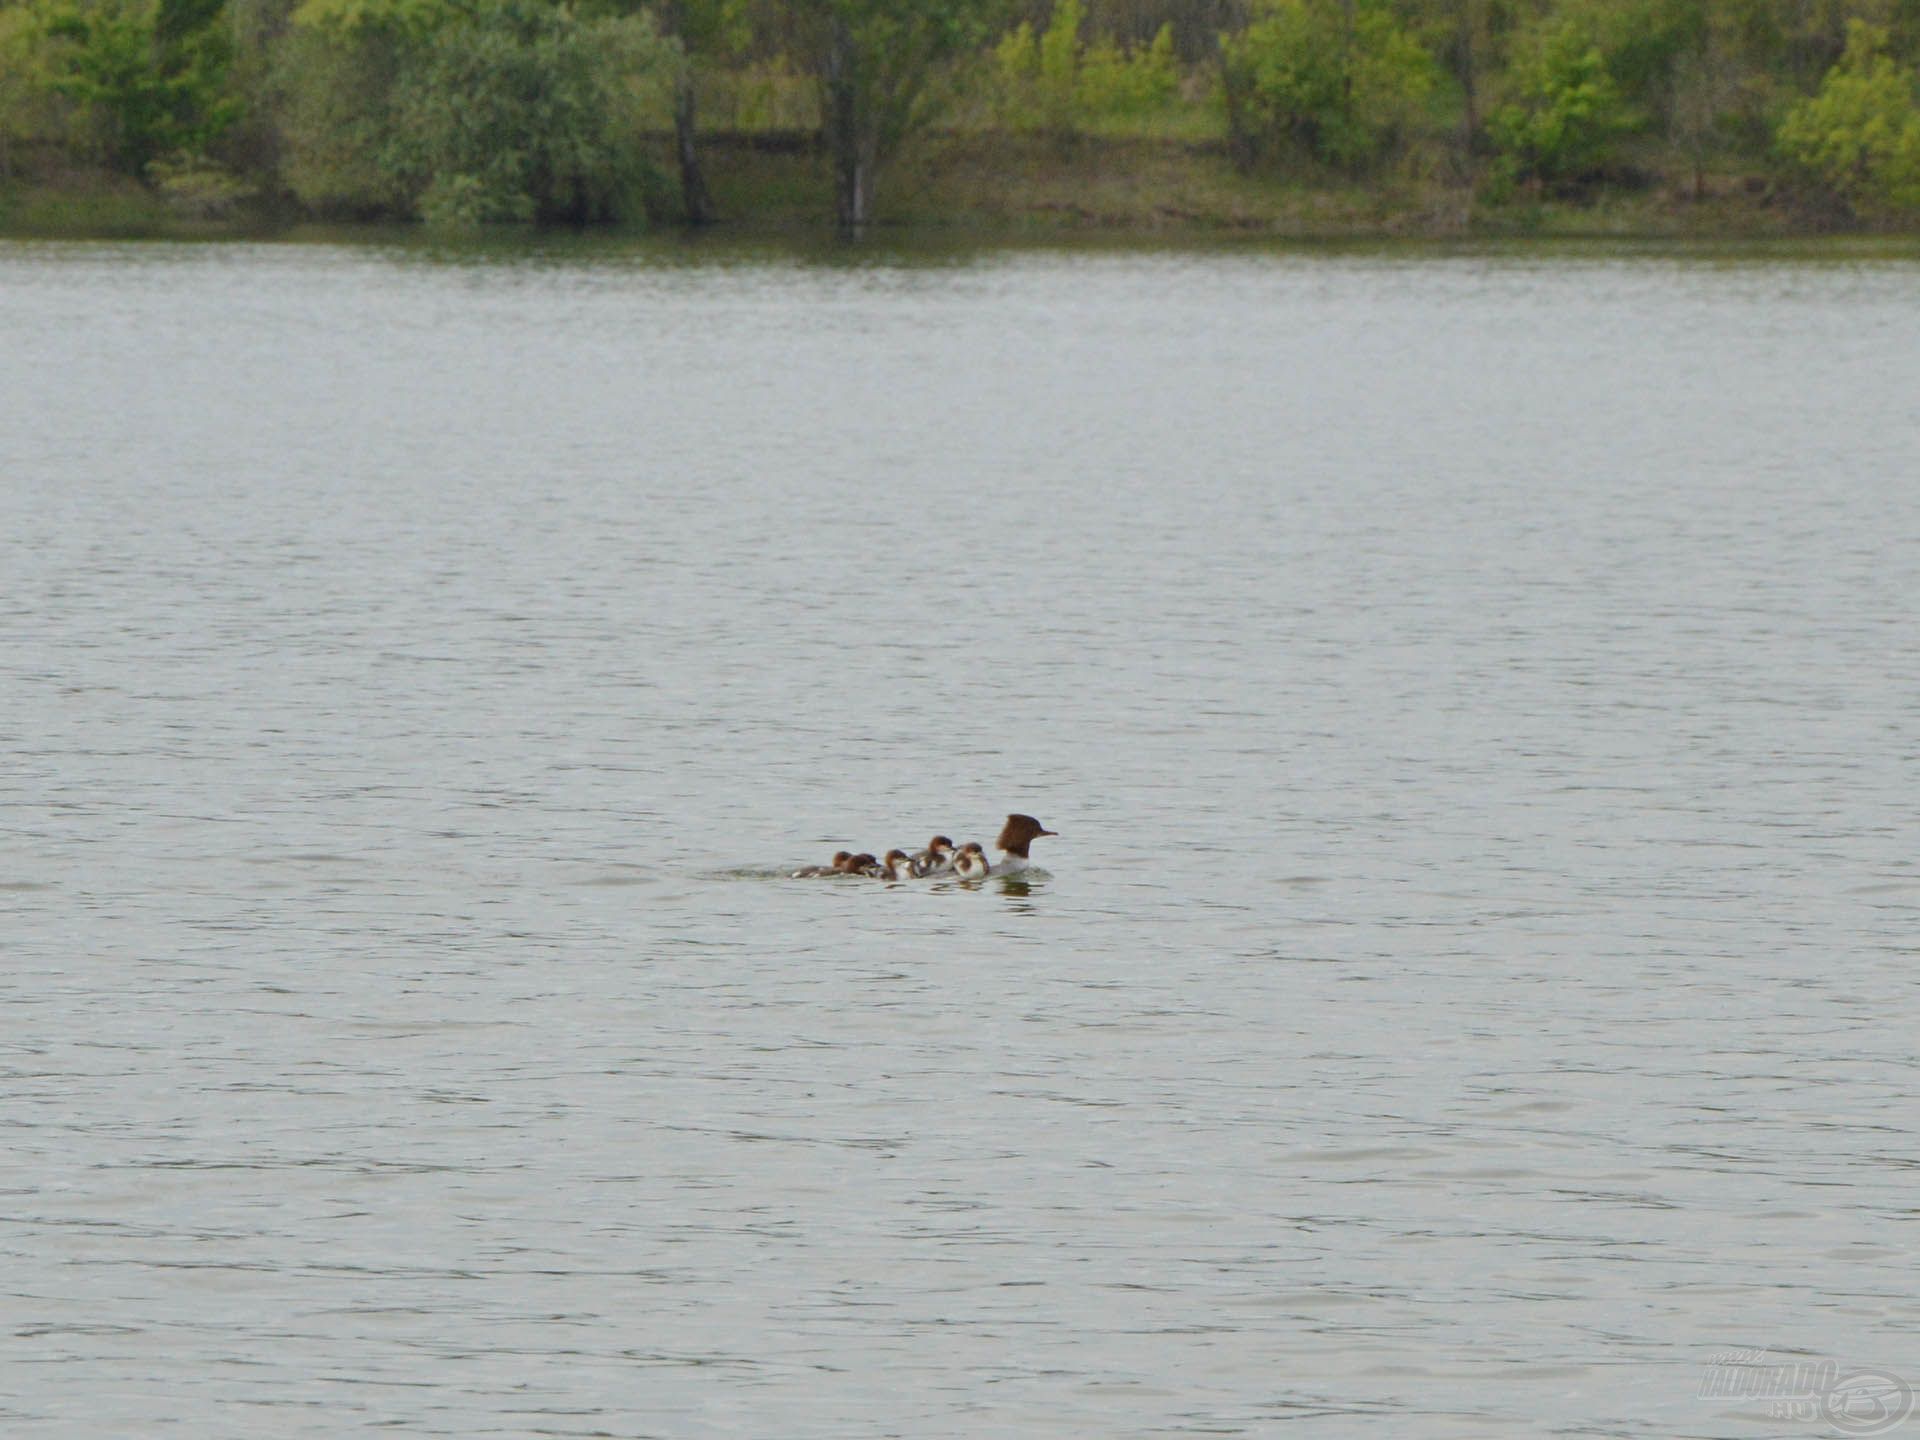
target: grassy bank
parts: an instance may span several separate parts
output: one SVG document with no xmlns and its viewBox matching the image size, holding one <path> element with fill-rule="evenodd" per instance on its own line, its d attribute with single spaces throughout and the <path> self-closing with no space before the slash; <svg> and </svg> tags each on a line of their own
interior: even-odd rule
<svg viewBox="0 0 1920 1440">
<path fill-rule="evenodd" d="M 1494 198 L 1464 185 L 1402 179 L 1363 184 L 1241 172 L 1221 144 L 1190 140 L 1086 137 L 1065 143 L 1039 137 L 962 132 L 924 136 L 883 177 L 877 218 L 883 227 L 1040 236 L 1057 234 L 1250 235 L 1305 238 L 1575 236 L 1750 239 L 1898 231 L 1836 224 L 1833 214 L 1800 208 L 1757 175 L 1710 173 L 1698 199 L 1691 184 L 1651 177 L 1643 184 L 1554 197 L 1518 192 Z M 33 184 L 0 185 L 0 232 L 24 237 L 193 238 L 271 234 L 309 219 L 294 207 L 258 196 L 152 189 L 122 178 L 83 172 Z M 827 230 L 832 184 L 824 157 L 805 134 L 712 135 L 703 150 L 723 225 L 752 231 L 813 232 Z M 665 142 L 658 145 L 657 227 L 676 224 Z"/>
<path fill-rule="evenodd" d="M 1833 213 L 1809 210 L 1776 193 L 1763 177 L 1734 172 L 1708 175 L 1697 199 L 1691 176 L 1676 184 L 1653 177 L 1643 184 L 1552 197 L 1519 191 L 1495 198 L 1466 185 L 1404 178 L 1361 183 L 1244 172 L 1233 164 L 1222 142 L 1084 137 L 1066 143 L 1040 138 L 966 132 L 925 137 L 895 163 L 883 179 L 877 214 L 884 225 L 1021 233 L 1240 233 L 1302 238 L 1584 235 L 1658 238 L 1767 238 L 1871 230 L 1836 224 Z M 805 145 L 767 146 L 761 138 L 719 136 L 706 146 L 709 173 L 723 216 L 747 216 L 782 227 L 819 226 L 830 205 L 830 180 L 823 157 Z"/>
<path fill-rule="evenodd" d="M 210 195 L 194 188 L 149 187 L 124 176 L 96 171 L 73 171 L 30 182 L 0 180 L 0 235 L 24 238 L 148 239 L 237 238 L 271 234 L 300 217 L 283 205 L 272 205 L 249 193 Z"/>
</svg>

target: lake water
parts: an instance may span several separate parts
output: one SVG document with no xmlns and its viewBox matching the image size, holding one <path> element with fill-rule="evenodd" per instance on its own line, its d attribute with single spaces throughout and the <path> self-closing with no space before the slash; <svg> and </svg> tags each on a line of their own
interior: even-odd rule
<svg viewBox="0 0 1920 1440">
<path fill-rule="evenodd" d="M 1897 257 L 1522 251 L 792 251 L 753 245 L 12 244 L 0 246 L 0 1424 L 8 1440 L 363 1434 L 657 1437 L 1861 1435 L 1920 1378 L 1920 1127 L 1913 1034 L 1920 1015 L 1920 262 Z M 777 878 L 836 849 L 992 837 L 1012 809 L 1055 828 L 1028 883 L 899 885 Z M 1833 1365 L 1793 1395 L 1730 1357 Z"/>
</svg>

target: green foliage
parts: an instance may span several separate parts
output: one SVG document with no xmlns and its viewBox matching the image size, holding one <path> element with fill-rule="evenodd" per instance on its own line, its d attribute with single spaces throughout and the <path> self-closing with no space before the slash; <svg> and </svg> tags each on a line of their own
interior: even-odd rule
<svg viewBox="0 0 1920 1440">
<path fill-rule="evenodd" d="M 955 129 L 1142 142 L 1179 138 L 1194 148 L 1158 159 L 1197 170 L 1223 132 L 1243 171 L 1263 160 L 1365 176 L 1397 175 L 1428 190 L 1480 177 L 1473 197 L 1496 202 L 1517 183 L 1568 193 L 1596 182 L 1638 182 L 1656 172 L 1699 197 L 1772 194 L 1754 174 L 1772 162 L 1865 216 L 1920 215 L 1920 0 L 0 0 L 0 181 L 112 186 L 161 215 L 232 215 L 253 196 L 290 197 L 312 212 L 480 223 L 629 216 L 661 178 L 647 157 L 677 158 L 689 217 L 701 212 L 699 128 L 782 132 L 776 145 L 708 147 L 723 187 L 739 165 L 785 163 L 815 186 L 826 168 L 843 225 L 871 215 L 876 178 L 908 137 L 948 114 Z M 1143 166 L 1147 149 L 1113 145 L 1112 168 Z M 1129 174 L 1088 175 L 1075 182 L 1125 193 Z M 1049 194 L 1048 207 L 1069 214 L 1083 197 Z"/>
<path fill-rule="evenodd" d="M 494 0 L 463 23 L 446 25 L 425 44 L 403 76 L 392 155 L 398 169 L 418 186 L 420 215 L 431 221 L 463 224 L 636 218 L 643 172 L 637 140 L 645 85 L 669 79 L 675 52 L 660 42 L 650 20 L 640 15 L 581 22 L 570 12 L 523 0 Z"/>
<path fill-rule="evenodd" d="M 1025 101 L 1024 91 L 1038 74 L 1039 64 L 1037 39 L 1031 22 L 1023 19 L 1016 27 L 1004 34 L 991 50 L 991 70 L 994 113 L 999 122 L 1011 129 L 1035 129 L 1029 118 L 1030 110 Z"/>
<path fill-rule="evenodd" d="M 282 78 L 288 118 L 286 176 L 297 197 L 315 209 L 353 214 L 413 213 L 436 223 L 469 224 L 638 219 L 649 170 L 640 139 L 646 117 L 660 113 L 680 54 L 641 13 L 584 20 L 573 11 L 529 0 L 482 0 L 477 6 L 445 0 L 310 0 L 302 8 Z"/>
<path fill-rule="evenodd" d="M 1432 55 L 1380 0 L 1260 0 L 1254 21 L 1239 35 L 1221 36 L 1223 78 L 1233 139 L 1245 154 L 1255 157 L 1292 149 L 1326 165 L 1354 173 L 1365 170 L 1406 142 L 1417 126 L 1439 75 Z"/>
<path fill-rule="evenodd" d="M 1609 73 L 1601 49 L 1582 27 L 1564 22 L 1547 29 L 1513 67 L 1513 99 L 1490 115 L 1487 129 L 1501 160 L 1504 179 L 1557 182 L 1581 179 L 1606 165 L 1616 141 L 1638 124 Z"/>
<path fill-rule="evenodd" d="M 1076 72 L 1084 7 L 1080 0 L 1057 0 L 1047 30 L 1036 46 L 1033 86 L 1041 127 L 1062 134 L 1071 129 L 1074 117 Z"/>
<path fill-rule="evenodd" d="M 816 77 L 798 72 L 785 55 L 762 61 L 741 63 L 714 75 L 706 92 L 713 97 L 706 102 L 717 123 L 736 130 L 754 132 L 813 129 L 819 125 L 819 92 Z"/>
<path fill-rule="evenodd" d="M 709 63 L 745 52 L 752 38 L 752 13 L 750 0 L 657 0 L 648 10 L 661 33 L 676 39 L 688 57 Z M 630 14 L 643 7 L 638 0 L 586 0 L 578 6 L 583 16 L 592 18 Z"/>
<path fill-rule="evenodd" d="M 1005 5 L 1005 0 L 790 0 L 789 8 L 801 26 L 803 49 L 820 59 L 822 87 L 852 106 L 853 126 L 877 146 L 876 154 L 888 154 L 909 134 L 928 123 L 947 101 L 945 67 L 987 42 Z M 827 128 L 836 126 L 831 98 L 825 108 Z"/>
<path fill-rule="evenodd" d="M 1127 50 L 1108 37 L 1083 43 L 1084 5 L 1081 0 L 1056 0 L 1046 31 L 1038 36 L 1026 20 L 1003 36 L 993 49 L 995 116 L 1009 130 L 1065 136 L 1103 121 L 1143 116 L 1170 102 L 1178 93 L 1179 71 L 1171 24 L 1162 25 L 1150 44 Z"/>
<path fill-rule="evenodd" d="M 58 141 L 61 131 L 55 108 L 61 103 L 53 93 L 42 57 L 43 28 L 37 14 L 23 6 L 0 7 L 0 178 L 14 174 L 21 151 Z"/>
<path fill-rule="evenodd" d="M 1709 22 L 1709 0 L 1561 0 L 1551 10 L 1551 27 L 1576 33 L 1585 46 L 1598 50 L 1609 78 L 1627 102 L 1652 110 L 1661 104 L 1680 56 L 1697 43 Z M 1539 60 L 1538 51 L 1522 59 Z"/>
<path fill-rule="evenodd" d="M 1694 165 L 1741 120 L 1753 121 L 1763 110 L 1746 62 L 1755 14 L 1775 0 L 1557 0 L 1545 24 L 1523 37 L 1519 58 L 1509 76 L 1511 94 L 1524 84 L 1535 87 L 1531 97 L 1515 96 L 1522 109 L 1552 112 L 1558 99 L 1591 106 L 1599 96 L 1543 95 L 1541 91 L 1578 91 L 1581 80 L 1570 73 L 1596 51 L 1618 102 L 1609 121 L 1617 135 L 1643 128 L 1659 129 Z M 1564 73 L 1542 81 L 1542 69 L 1555 38 L 1565 49 L 1556 59 Z M 1584 161 L 1590 168 L 1605 166 L 1608 148 L 1601 142 L 1598 154 Z"/>
<path fill-rule="evenodd" d="M 423 39 L 467 17 L 471 13 L 461 0 L 305 0 L 293 11 L 292 20 L 296 27 L 327 32 L 337 37 L 380 38 L 394 45 Z"/>
<path fill-rule="evenodd" d="M 907 136 L 925 127 L 944 102 L 951 63 L 976 51 L 994 30 L 1005 0 L 789 0 L 803 48 L 815 58 L 821 87 L 822 133 L 833 169 L 836 218 L 843 230 L 855 229 L 870 219 L 878 169 Z"/>
<path fill-rule="evenodd" d="M 1859 211 L 1888 214 L 1920 212 L 1920 85 L 1913 70 L 1900 66 L 1887 52 L 1888 32 L 1856 20 L 1850 25 L 1845 53 L 1824 79 L 1817 94 L 1792 107 L 1780 123 L 1776 143 L 1790 164 Z"/>
<path fill-rule="evenodd" d="M 193 218 L 211 220 L 231 216 L 256 195 L 254 188 L 228 169 L 196 156 L 184 156 L 176 160 L 156 160 L 149 167 L 148 173 L 154 192 L 164 199 L 174 213 Z"/>
<path fill-rule="evenodd" d="M 233 124 L 238 106 L 224 91 L 233 50 L 218 5 L 202 0 L 100 0 L 96 3 L 62 3 L 47 12 L 44 21 L 46 84 L 55 93 L 74 101 L 93 127 L 112 167 L 139 176 L 153 160 L 173 153 L 203 151 Z"/>
<path fill-rule="evenodd" d="M 321 22 L 295 25 L 277 49 L 272 86 L 278 98 L 282 151 L 282 178 L 297 201 L 319 213 L 364 218 L 407 212 L 411 199 L 411 183 L 388 161 L 401 75 L 419 42 L 377 26 Z"/>
<path fill-rule="evenodd" d="M 1082 55 L 1076 89 L 1080 115 L 1091 117 L 1132 118 L 1150 114 L 1174 100 L 1179 92 L 1180 72 L 1171 24 L 1163 24 L 1148 45 L 1127 49 L 1106 38 L 1093 42 Z"/>
</svg>

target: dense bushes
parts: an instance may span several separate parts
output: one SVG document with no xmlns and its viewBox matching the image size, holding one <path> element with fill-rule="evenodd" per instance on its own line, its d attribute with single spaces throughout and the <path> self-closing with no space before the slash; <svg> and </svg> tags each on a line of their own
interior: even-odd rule
<svg viewBox="0 0 1920 1440">
<path fill-rule="evenodd" d="M 1855 21 L 1845 51 L 1814 96 L 1791 107 L 1781 124 L 1778 138 L 1781 152 L 1796 169 L 1860 212 L 1889 213 L 1920 211 L 1920 89 L 1914 70 L 1898 65 L 1888 53 L 1888 31 Z"/>
<path fill-rule="evenodd" d="M 320 1 L 299 11 L 281 77 L 288 115 L 285 175 L 295 194 L 314 210 L 363 215 L 402 210 L 433 221 L 466 224 L 636 218 L 646 170 L 640 130 L 673 76 L 674 53 L 643 14 L 582 21 L 574 11 L 530 0 L 488 0 L 436 15 L 416 5 L 378 7 Z"/>
<path fill-rule="evenodd" d="M 417 190 L 419 212 L 428 220 L 474 223 L 509 221 L 577 222 L 637 217 L 646 169 L 638 142 L 649 87 L 665 87 L 673 62 L 644 15 L 581 21 L 571 12 L 521 0 L 486 0 L 468 20 L 439 30 L 404 67 L 392 149 L 394 168 Z"/>
<path fill-rule="evenodd" d="M 1599 48 L 1581 27 L 1565 22 L 1540 34 L 1511 72 L 1511 100 L 1494 111 L 1488 122 L 1489 135 L 1500 156 L 1503 177 L 1546 182 L 1580 179 L 1605 165 L 1614 141 L 1634 127 L 1634 120 Z"/>
<path fill-rule="evenodd" d="M 389 162 L 388 150 L 396 130 L 395 105 L 401 75 L 418 40 L 390 23 L 319 23 L 296 25 L 279 48 L 271 82 L 281 125 L 281 177 L 295 198 L 321 214 L 360 218 L 407 210 L 411 197 L 406 177 Z"/>
<path fill-rule="evenodd" d="M 1023 21 L 998 42 L 992 52 L 996 119 L 1010 131 L 1049 133 L 1062 138 L 1115 121 L 1138 121 L 1163 107 L 1178 94 L 1181 71 L 1174 53 L 1171 25 L 1163 24 L 1148 43 L 1128 48 L 1107 36 L 1088 42 L 1082 33 L 1086 13 L 1082 0 L 1057 0 L 1044 33 L 1036 34 L 1031 22 Z"/>
<path fill-rule="evenodd" d="M 1361 172 L 1406 143 L 1415 133 L 1438 75 L 1433 57 L 1383 2 L 1370 0 L 1260 0 L 1253 21 L 1242 33 L 1221 37 L 1222 73 L 1231 137 L 1248 159 L 1290 154 L 1349 172 Z"/>
</svg>

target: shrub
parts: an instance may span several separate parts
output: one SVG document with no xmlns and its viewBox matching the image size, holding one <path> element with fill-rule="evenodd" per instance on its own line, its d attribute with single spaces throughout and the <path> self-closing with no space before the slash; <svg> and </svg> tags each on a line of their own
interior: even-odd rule
<svg viewBox="0 0 1920 1440">
<path fill-rule="evenodd" d="M 568 11 L 508 0 L 479 11 L 471 22 L 445 27 L 430 40 L 406 76 L 396 114 L 395 161 L 421 188 L 420 213 L 429 220 L 459 222 L 583 221 L 636 216 L 642 169 L 633 81 L 650 69 L 666 80 L 668 54 L 643 16 L 580 22 Z"/>
<path fill-rule="evenodd" d="M 288 76 L 288 178 L 300 199 L 319 208 L 364 213 L 398 210 L 452 225 L 640 218 L 651 169 L 640 142 L 645 112 L 663 113 L 677 55 L 643 14 L 582 20 L 573 12 L 529 0 L 491 0 L 457 11 L 426 0 L 314 0 L 300 13 L 305 32 Z"/>
<path fill-rule="evenodd" d="M 1920 211 L 1920 91 L 1913 72 L 1902 68 L 1887 54 L 1888 32 L 1856 20 L 1850 24 L 1845 53 L 1825 77 L 1817 94 L 1791 107 L 1776 132 L 1778 149 L 1791 166 L 1858 211 L 1888 213 Z"/>
<path fill-rule="evenodd" d="M 1039 35 L 1024 21 L 994 46 L 995 100 L 1000 122 L 1010 129 L 1066 136 L 1105 120 L 1136 118 L 1172 101 L 1179 90 L 1179 71 L 1170 24 L 1163 26 L 1149 45 L 1128 49 L 1105 37 L 1085 44 L 1080 33 L 1085 17 L 1084 0 L 1056 0 L 1046 31 Z"/>
<path fill-rule="evenodd" d="M 1514 99 L 1492 112 L 1487 127 L 1508 179 L 1548 182 L 1572 181 L 1588 176 L 1609 162 L 1616 139 L 1634 129 L 1637 121 L 1608 72 L 1602 52 L 1581 27 L 1566 22 L 1547 30 L 1513 68 Z"/>
<path fill-rule="evenodd" d="M 62 137 L 59 111 L 64 105 L 52 92 L 41 55 L 42 26 L 37 15 L 24 6 L 0 6 L 0 180 L 13 175 L 23 155 L 56 145 Z"/>
<path fill-rule="evenodd" d="M 1089 45 L 1081 59 L 1076 85 L 1076 100 L 1078 112 L 1086 118 L 1133 118 L 1149 114 L 1173 101 L 1179 93 L 1180 71 L 1174 48 L 1172 25 L 1163 24 L 1148 45 L 1128 51 L 1107 38 Z"/>
<path fill-rule="evenodd" d="M 1363 171 L 1406 142 L 1419 120 L 1438 77 L 1433 57 L 1381 2 L 1344 3 L 1340 0 L 1260 0 L 1253 22 L 1240 35 L 1221 36 L 1224 87 L 1231 137 L 1242 156 L 1251 160 L 1291 148 L 1325 165 L 1352 172 Z"/>
<path fill-rule="evenodd" d="M 394 126 L 394 106 L 404 54 L 404 39 L 385 27 L 298 23 L 277 50 L 273 87 L 280 99 L 283 180 L 301 203 L 324 214 L 366 217 L 406 213 L 411 197 L 409 183 L 386 162 Z"/>
<path fill-rule="evenodd" d="M 170 159 L 154 161 L 148 168 L 148 179 L 152 188 L 175 214 L 206 221 L 232 218 L 257 197 L 257 189 L 231 170 L 203 156 L 182 154 Z"/>
</svg>

